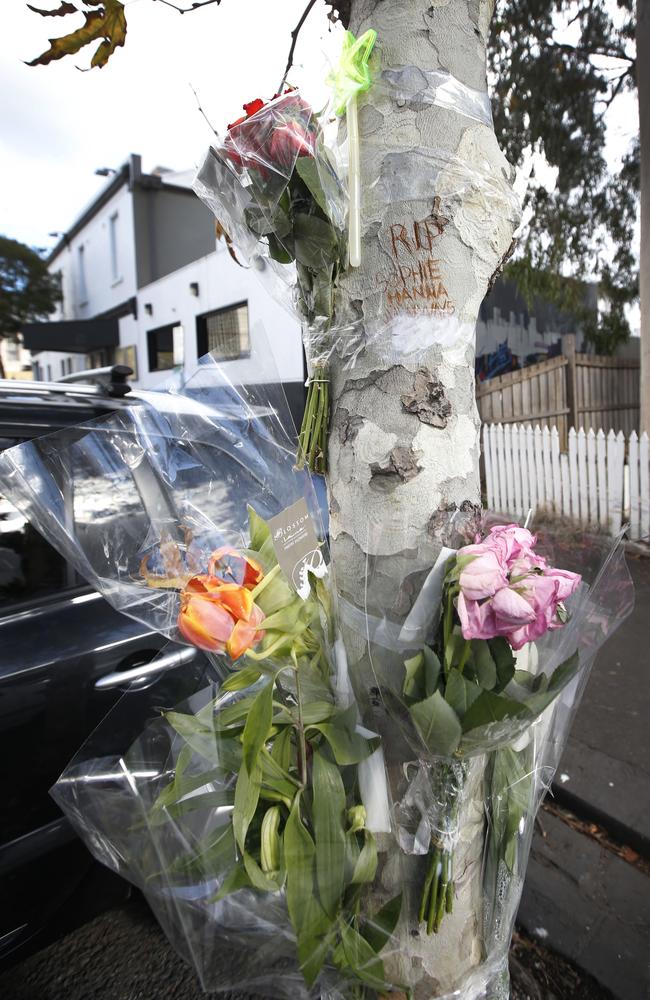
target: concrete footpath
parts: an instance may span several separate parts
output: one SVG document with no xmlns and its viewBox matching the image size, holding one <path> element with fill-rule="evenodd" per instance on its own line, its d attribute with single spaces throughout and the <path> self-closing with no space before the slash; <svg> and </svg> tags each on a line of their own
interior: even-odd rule
<svg viewBox="0 0 650 1000">
<path fill-rule="evenodd" d="M 540 811 L 519 917 L 520 924 L 541 942 L 573 960 L 612 992 L 618 1000 L 647 1000 L 650 996 L 650 779 L 650 559 L 629 559 L 629 565 L 636 589 L 634 613 L 601 651 L 585 692 L 552 791 L 552 811 Z"/>
</svg>

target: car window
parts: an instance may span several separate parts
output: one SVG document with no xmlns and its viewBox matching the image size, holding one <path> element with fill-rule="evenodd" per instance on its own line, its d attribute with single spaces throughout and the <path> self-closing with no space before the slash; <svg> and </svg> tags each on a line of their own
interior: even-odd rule
<svg viewBox="0 0 650 1000">
<path fill-rule="evenodd" d="M 0 491 L 0 615 L 4 614 L 15 605 L 44 598 L 79 586 L 79 580 L 71 566 L 31 525 Z M 0 438 L 0 451 L 19 443 L 20 439 Z"/>
</svg>

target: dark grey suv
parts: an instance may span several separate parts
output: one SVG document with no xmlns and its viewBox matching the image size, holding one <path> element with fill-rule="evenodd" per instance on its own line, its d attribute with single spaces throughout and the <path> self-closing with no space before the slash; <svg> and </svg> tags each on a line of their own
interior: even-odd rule
<svg viewBox="0 0 650 1000">
<path fill-rule="evenodd" d="M 162 657 L 151 664 L 166 640 L 112 609 L 99 595 L 91 590 L 8 501 L 0 495 L 0 964 L 16 961 L 123 897 L 128 891 L 125 883 L 94 863 L 48 794 L 49 786 L 133 679 L 145 685 L 150 677 L 180 664 L 188 648 L 167 647 Z M 93 419 L 125 404 L 127 370 L 113 369 L 105 383 L 92 385 L 0 381 L 0 450 L 37 436 Z M 128 393 L 129 405 L 138 401 L 137 393 Z"/>
</svg>

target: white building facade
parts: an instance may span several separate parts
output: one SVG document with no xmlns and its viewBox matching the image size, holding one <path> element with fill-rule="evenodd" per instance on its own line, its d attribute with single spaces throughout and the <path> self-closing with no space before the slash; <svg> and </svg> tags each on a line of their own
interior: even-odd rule
<svg viewBox="0 0 650 1000">
<path fill-rule="evenodd" d="M 191 372 L 199 357 L 209 352 L 225 367 L 232 381 L 281 381 L 297 416 L 304 397 L 304 360 L 298 323 L 247 268 L 237 266 L 223 242 L 216 243 L 214 218 L 192 191 L 192 171 L 180 173 L 159 169 L 145 175 L 139 157 L 133 154 L 57 243 L 48 260 L 50 270 L 61 275 L 63 298 L 57 314 L 47 323 L 26 324 L 23 330 L 24 346 L 33 353 L 33 378 L 51 381 L 79 371 L 120 363 L 133 369 L 132 385 L 149 389 L 162 381 L 178 365 Z M 573 319 L 539 300 L 531 312 L 512 283 L 499 280 L 483 304 L 477 327 L 477 374 L 483 379 L 559 351 L 562 333 L 576 332 Z"/>
<path fill-rule="evenodd" d="M 46 323 L 26 324 L 23 333 L 26 347 L 32 351 L 34 378 L 50 381 L 78 371 L 119 363 L 133 368 L 133 386 L 150 388 L 164 380 L 171 369 L 181 366 L 189 373 L 202 355 L 209 352 L 224 366 L 233 381 L 255 378 L 259 381 L 281 381 L 295 398 L 302 397 L 305 376 L 299 325 L 248 269 L 236 265 L 223 243 L 216 244 L 214 219 L 191 190 L 191 172 L 156 171 L 143 175 L 139 157 L 131 156 L 53 249 L 48 261 L 50 270 L 61 275 L 63 298 L 57 313 Z"/>
</svg>

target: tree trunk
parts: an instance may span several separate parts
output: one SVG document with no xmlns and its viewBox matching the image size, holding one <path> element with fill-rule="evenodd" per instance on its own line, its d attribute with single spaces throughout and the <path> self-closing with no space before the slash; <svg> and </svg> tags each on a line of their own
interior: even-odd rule
<svg viewBox="0 0 650 1000">
<path fill-rule="evenodd" d="M 474 328 L 489 280 L 510 248 L 519 209 L 512 193 L 513 173 L 496 142 L 486 97 L 486 45 L 494 0 L 353 0 L 350 28 L 356 36 L 371 27 L 377 30 L 378 81 L 360 103 L 362 186 L 362 263 L 342 279 L 336 319 L 354 324 L 362 346 L 351 365 L 344 348 L 331 361 L 333 411 L 329 453 L 330 534 L 348 661 L 360 692 L 371 690 L 382 670 L 382 656 L 368 642 L 359 610 L 402 622 L 444 541 L 449 510 L 474 510 L 479 503 L 479 423 L 474 390 Z M 457 893 L 454 913 L 445 918 L 439 935 L 412 934 L 417 891 L 424 877 L 421 857 L 399 864 L 395 842 L 385 844 L 379 894 L 386 898 L 411 879 L 415 892 L 409 903 L 412 925 L 403 927 L 397 950 L 385 960 L 390 976 L 413 987 L 416 999 L 442 995 L 458 985 L 483 958 L 480 935 L 482 811 L 475 808 L 482 795 L 482 767 L 474 763 L 463 823 L 466 836 L 460 848 L 465 879 Z M 416 757 L 369 698 L 363 714 L 384 735 L 393 799 L 402 794 L 403 763 Z M 450 87 L 461 96 L 462 108 L 447 106 Z M 399 668 L 399 654 L 392 653 L 392 666 L 384 669 Z"/>
<path fill-rule="evenodd" d="M 641 228 L 640 255 L 640 326 L 641 342 L 640 391 L 641 397 L 640 434 L 644 431 L 650 434 L 650 0 L 637 0 L 637 24 L 636 31 L 637 53 L 637 78 L 640 126 L 640 214 Z"/>
</svg>

